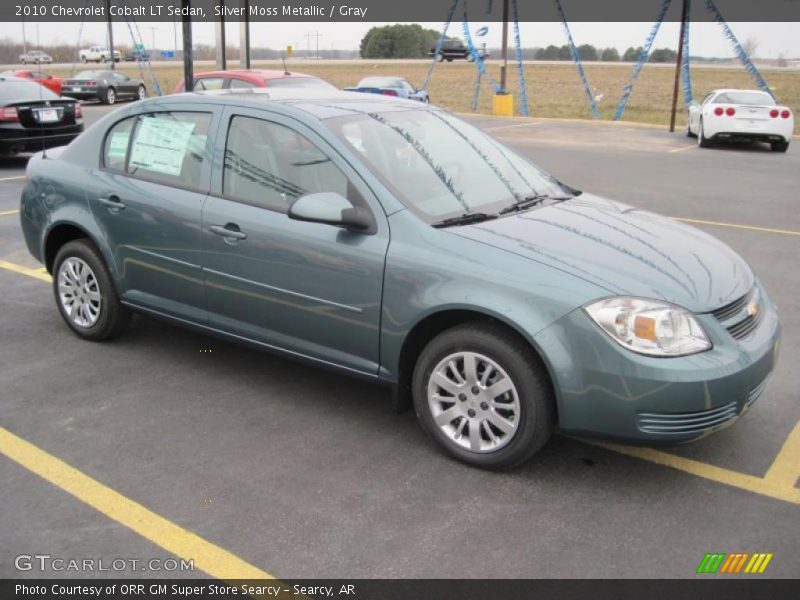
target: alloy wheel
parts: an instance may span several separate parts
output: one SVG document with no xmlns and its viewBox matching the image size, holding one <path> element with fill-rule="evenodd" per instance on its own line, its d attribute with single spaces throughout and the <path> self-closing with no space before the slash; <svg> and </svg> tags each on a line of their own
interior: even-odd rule
<svg viewBox="0 0 800 600">
<path fill-rule="evenodd" d="M 73 256 L 64 260 L 60 267 L 57 275 L 59 300 L 65 314 L 73 324 L 85 328 L 92 327 L 98 320 L 102 307 L 102 299 L 97 278 L 87 263 L 81 259 Z"/>
<path fill-rule="evenodd" d="M 515 384 L 509 375 L 497 361 L 476 352 L 459 351 L 443 358 L 432 371 L 427 386 L 428 405 L 435 423 L 453 443 L 462 448 L 477 453 L 487 453 L 494 452 L 507 445 L 517 433 L 520 420 L 520 400 Z"/>
</svg>

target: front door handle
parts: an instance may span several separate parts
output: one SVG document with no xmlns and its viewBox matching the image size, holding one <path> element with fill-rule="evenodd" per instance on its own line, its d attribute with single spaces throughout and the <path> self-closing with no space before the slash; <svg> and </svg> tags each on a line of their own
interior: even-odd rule
<svg viewBox="0 0 800 600">
<path fill-rule="evenodd" d="M 209 228 L 210 231 L 225 238 L 233 240 L 243 240 L 247 238 L 247 235 L 239 229 L 238 225 L 233 223 L 229 223 L 224 226 L 216 225 L 211 225 Z"/>
<path fill-rule="evenodd" d="M 121 202 L 118 196 L 114 195 L 111 195 L 107 197 L 101 197 L 97 199 L 101 204 L 105 206 L 112 212 L 117 212 L 125 209 L 125 204 Z"/>
</svg>

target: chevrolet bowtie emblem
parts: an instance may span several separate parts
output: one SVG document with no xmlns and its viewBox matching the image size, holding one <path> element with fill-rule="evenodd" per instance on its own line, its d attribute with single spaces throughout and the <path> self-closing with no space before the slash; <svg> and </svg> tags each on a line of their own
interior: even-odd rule
<svg viewBox="0 0 800 600">
<path fill-rule="evenodd" d="M 758 314 L 759 310 L 758 304 L 752 302 L 747 305 L 747 311 L 749 316 L 755 316 Z"/>
</svg>

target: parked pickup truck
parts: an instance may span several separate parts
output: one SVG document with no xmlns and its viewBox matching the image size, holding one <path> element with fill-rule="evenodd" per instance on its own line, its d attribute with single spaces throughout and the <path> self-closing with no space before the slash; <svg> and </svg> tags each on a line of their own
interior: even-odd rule
<svg viewBox="0 0 800 600">
<path fill-rule="evenodd" d="M 96 62 L 98 63 L 108 61 L 111 55 L 109 49 L 101 46 L 93 46 L 89 48 L 80 50 L 79 54 L 79 58 L 83 63 L 92 62 Z M 121 56 L 120 52 L 115 50 L 113 53 L 114 62 L 118 62 L 121 60 Z"/>
</svg>

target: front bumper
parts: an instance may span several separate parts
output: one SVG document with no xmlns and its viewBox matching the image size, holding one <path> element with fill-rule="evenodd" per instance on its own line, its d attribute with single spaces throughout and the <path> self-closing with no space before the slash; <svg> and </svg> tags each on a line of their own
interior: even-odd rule
<svg viewBox="0 0 800 600">
<path fill-rule="evenodd" d="M 748 410 L 763 392 L 778 355 L 780 326 L 774 305 L 761 287 L 761 317 L 757 327 L 737 341 L 712 314 L 696 315 L 712 340 L 713 349 L 685 357 L 657 358 L 637 354 L 623 348 L 602 331 L 582 309 L 575 310 L 538 334 L 535 339 L 548 364 L 556 392 L 560 429 L 566 433 L 640 442 L 678 442 L 701 438 L 730 425 Z"/>
</svg>

